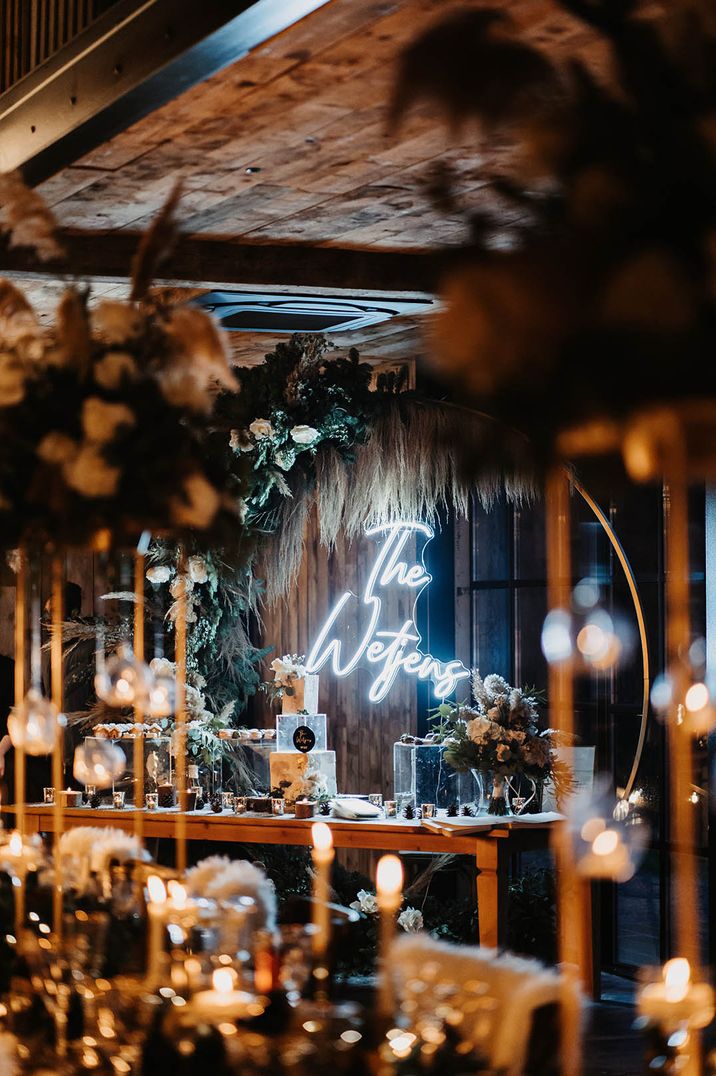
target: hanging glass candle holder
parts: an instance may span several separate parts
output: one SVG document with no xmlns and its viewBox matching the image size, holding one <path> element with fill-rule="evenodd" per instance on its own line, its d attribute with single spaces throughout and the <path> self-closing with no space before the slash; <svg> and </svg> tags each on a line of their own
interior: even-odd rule
<svg viewBox="0 0 716 1076">
<path fill-rule="evenodd" d="M 163 672 L 158 674 L 153 674 L 153 681 L 150 686 L 146 704 L 146 714 L 153 719 L 169 718 L 175 711 L 176 689 L 174 677 Z"/>
<path fill-rule="evenodd" d="M 115 654 L 106 661 L 103 666 L 98 668 L 95 678 L 95 689 L 98 697 L 107 704 L 114 707 L 126 707 L 145 704 L 154 679 L 150 669 L 144 662 L 138 660 L 129 645 L 125 643 L 120 646 Z"/>
<path fill-rule="evenodd" d="M 127 763 L 126 757 L 121 748 L 110 740 L 100 738 L 88 737 L 75 751 L 73 766 L 73 776 L 82 784 L 104 789 L 109 787 L 122 776 L 126 769 Z"/>
<path fill-rule="evenodd" d="M 636 871 L 642 858 L 650 830 L 637 810 L 624 811 L 623 806 L 629 801 L 620 800 L 615 810 L 614 798 L 605 782 L 596 783 L 594 795 L 585 791 L 574 796 L 569 805 L 567 825 L 573 845 L 574 858 L 577 871 L 582 877 L 590 879 L 603 879 L 619 882 L 629 881 Z"/>
<path fill-rule="evenodd" d="M 20 705 L 13 708 L 8 718 L 8 731 L 14 747 L 23 749 L 30 756 L 40 756 L 50 754 L 54 748 L 59 726 L 65 723 L 64 715 L 60 715 L 56 706 L 35 688 L 31 688 Z"/>
<path fill-rule="evenodd" d="M 554 609 L 549 612 L 544 622 L 541 639 L 543 653 L 551 665 L 573 664 L 576 671 L 604 671 L 616 666 L 632 651 L 635 637 L 629 621 L 618 614 L 608 612 L 600 603 L 600 588 L 595 579 L 584 578 L 573 589 L 570 609 Z"/>
</svg>

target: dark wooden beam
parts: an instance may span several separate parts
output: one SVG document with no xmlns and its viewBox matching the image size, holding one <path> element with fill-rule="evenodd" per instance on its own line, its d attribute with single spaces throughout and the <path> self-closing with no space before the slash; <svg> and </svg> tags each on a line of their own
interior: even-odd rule
<svg viewBox="0 0 716 1076">
<path fill-rule="evenodd" d="M 28 183 L 37 184 L 190 87 L 215 73 L 328 1 L 324 0 L 159 0 L 122 0 L 40 67 L 0 96 L 0 172 L 21 167 Z"/>
<path fill-rule="evenodd" d="M 156 284 L 208 288 L 219 288 L 243 285 L 281 287 L 332 292 L 412 294 L 430 295 L 436 292 L 442 271 L 456 256 L 456 252 L 314 247 L 291 243 L 271 244 L 183 236 L 161 270 Z M 0 274 L 13 278 L 24 276 L 56 277 L 69 272 L 89 281 L 120 282 L 128 280 L 132 258 L 140 238 L 137 234 L 121 231 L 111 233 L 68 231 L 58 236 L 68 255 L 63 264 L 43 265 L 25 251 L 0 246 Z"/>
</svg>

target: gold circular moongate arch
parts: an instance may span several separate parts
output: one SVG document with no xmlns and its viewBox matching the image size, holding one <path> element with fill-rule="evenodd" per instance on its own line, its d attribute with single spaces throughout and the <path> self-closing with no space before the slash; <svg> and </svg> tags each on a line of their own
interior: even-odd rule
<svg viewBox="0 0 716 1076">
<path fill-rule="evenodd" d="M 634 573 L 628 558 L 608 518 L 588 492 L 572 475 L 570 479 L 573 488 L 584 500 L 604 530 L 623 570 L 631 596 L 638 627 L 642 661 L 643 692 L 640 729 L 635 754 L 627 782 L 621 794 L 622 800 L 627 800 L 633 789 L 640 765 L 647 733 L 649 713 L 650 675 L 649 656 L 645 617 Z"/>
</svg>

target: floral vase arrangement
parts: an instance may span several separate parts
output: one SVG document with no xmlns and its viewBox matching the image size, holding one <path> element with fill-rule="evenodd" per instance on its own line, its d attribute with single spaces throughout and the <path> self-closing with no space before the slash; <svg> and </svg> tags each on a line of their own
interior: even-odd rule
<svg viewBox="0 0 716 1076">
<path fill-rule="evenodd" d="M 469 704 L 444 703 L 435 710 L 436 735 L 443 744 L 445 761 L 459 772 L 473 771 L 482 781 L 491 774 L 492 782 L 486 813 L 497 815 L 511 814 L 510 792 L 515 778 L 524 777 L 537 786 L 549 778 L 553 780 L 558 800 L 568 792 L 571 784 L 569 769 L 557 759 L 556 750 L 559 734 L 553 729 L 539 727 L 539 704 L 543 701 L 538 693 L 530 689 L 513 687 L 501 676 L 493 673 L 483 678 L 477 669 L 472 674 L 473 701 Z"/>
<path fill-rule="evenodd" d="M 288 654 L 272 661 L 270 666 L 274 674 L 274 679 L 261 685 L 272 703 L 281 700 L 282 714 L 309 713 L 316 713 L 318 701 L 318 675 L 308 674 L 305 664 L 305 655 Z"/>
</svg>

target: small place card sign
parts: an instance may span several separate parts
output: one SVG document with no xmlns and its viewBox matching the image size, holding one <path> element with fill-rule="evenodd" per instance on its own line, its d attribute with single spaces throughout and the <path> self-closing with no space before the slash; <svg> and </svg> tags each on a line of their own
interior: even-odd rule
<svg viewBox="0 0 716 1076">
<path fill-rule="evenodd" d="M 315 745 L 316 741 L 316 736 L 312 729 L 306 725 L 300 725 L 295 730 L 293 734 L 293 743 L 295 748 L 302 753 L 307 753 L 311 751 Z"/>
</svg>

